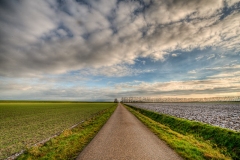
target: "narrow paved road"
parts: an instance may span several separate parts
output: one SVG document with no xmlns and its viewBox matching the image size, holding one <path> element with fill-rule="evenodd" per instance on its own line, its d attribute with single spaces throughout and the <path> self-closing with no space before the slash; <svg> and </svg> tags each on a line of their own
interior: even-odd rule
<svg viewBox="0 0 240 160">
<path fill-rule="evenodd" d="M 76 160 L 135 160 L 178 160 L 183 158 L 179 156 L 163 142 L 155 135 L 143 124 L 133 115 L 124 107 L 119 103 L 118 107 L 110 118 L 107 122 L 95 137 L 89 144 L 81 153 Z"/>
</svg>

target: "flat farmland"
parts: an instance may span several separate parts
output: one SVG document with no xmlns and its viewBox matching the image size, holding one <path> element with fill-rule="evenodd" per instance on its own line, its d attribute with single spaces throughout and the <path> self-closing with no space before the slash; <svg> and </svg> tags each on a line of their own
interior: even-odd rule
<svg viewBox="0 0 240 160">
<path fill-rule="evenodd" d="M 224 128 L 240 131 L 240 103 L 238 102 L 221 102 L 217 103 L 218 102 L 214 103 L 129 103 L 129 105 L 144 109 L 149 110 L 160 113 L 174 116 L 185 119 L 198 121 L 201 122 Z"/>
<path fill-rule="evenodd" d="M 20 151 L 26 147 L 29 147 L 34 144 L 50 137 L 88 118 L 102 110 L 103 110 L 115 105 L 114 103 L 90 103 L 56 102 L 52 103 L 48 102 L 13 102 L 15 103 L 7 102 L 1 102 L 0 105 L 0 159 L 3 159 L 15 153 Z"/>
</svg>

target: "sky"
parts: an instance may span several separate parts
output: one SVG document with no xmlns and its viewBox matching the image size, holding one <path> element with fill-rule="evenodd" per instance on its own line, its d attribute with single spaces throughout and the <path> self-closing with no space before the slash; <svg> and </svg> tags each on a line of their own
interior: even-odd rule
<svg viewBox="0 0 240 160">
<path fill-rule="evenodd" d="M 131 96 L 160 97 L 178 97 L 191 98 L 231 96 L 240 96 L 240 0 L 113 0 L 42 0 L 38 1 L 28 0 L 0 0 L 0 100 L 71 100 L 112 101 L 116 98 Z"/>
</svg>

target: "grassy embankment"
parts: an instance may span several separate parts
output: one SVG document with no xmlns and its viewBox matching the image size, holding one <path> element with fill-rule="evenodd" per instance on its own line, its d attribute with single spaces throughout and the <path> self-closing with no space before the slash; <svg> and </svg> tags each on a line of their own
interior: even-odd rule
<svg viewBox="0 0 240 160">
<path fill-rule="evenodd" d="M 134 107 L 128 105 L 128 109 L 139 119 L 155 133 L 159 138 L 163 140 L 185 159 L 240 159 L 240 133 L 233 131 L 205 124 L 199 122 L 182 119 L 167 115 L 157 113 L 150 111 L 145 110 Z"/>
<path fill-rule="evenodd" d="M 18 156 L 18 160 L 22 160 L 47 159 L 76 159 L 77 156 L 92 139 L 106 122 L 114 111 L 116 107 L 117 106 L 113 107 L 112 107 L 100 112 L 92 118 L 85 121 L 85 122 L 70 130 L 66 130 L 59 136 L 52 139 L 48 142 L 43 145 L 33 147 L 27 150 L 27 152 L 19 157 Z"/>
<path fill-rule="evenodd" d="M 54 103 L 41 101 L 41 102 L 33 101 L 35 102 L 25 101 L 21 102 L 15 101 L 10 101 L 5 103 L 3 102 L 0 103 L 0 138 L 0 159 L 4 159 L 13 154 L 33 145 L 38 142 L 46 139 L 56 134 L 58 134 L 62 131 L 92 116 L 97 113 L 110 107 L 117 104 L 111 103 L 92 103 L 62 102 L 58 102 L 54 101 Z"/>
</svg>

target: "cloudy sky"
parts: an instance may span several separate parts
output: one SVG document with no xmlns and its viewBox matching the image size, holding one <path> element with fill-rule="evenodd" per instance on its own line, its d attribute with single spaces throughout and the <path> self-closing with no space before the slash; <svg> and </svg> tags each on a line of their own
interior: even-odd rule
<svg viewBox="0 0 240 160">
<path fill-rule="evenodd" d="M 240 0 L 113 0 L 41 0 L 37 1 L 29 0 L 0 0 L 0 99 L 20 99 L 75 100 L 112 100 L 116 97 L 129 96 L 176 97 L 199 97 L 240 96 Z"/>
</svg>

